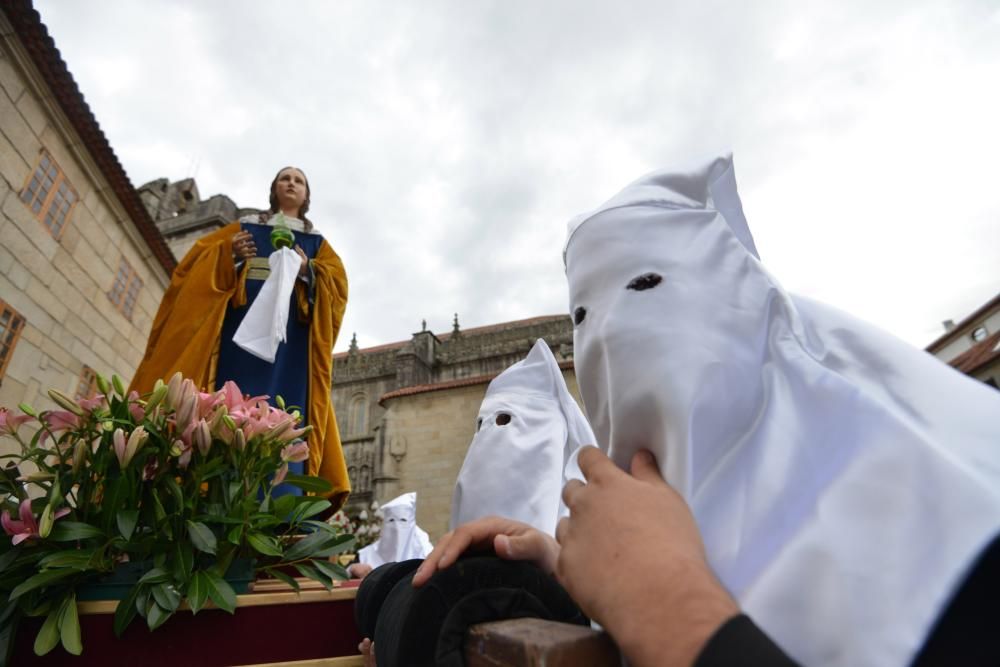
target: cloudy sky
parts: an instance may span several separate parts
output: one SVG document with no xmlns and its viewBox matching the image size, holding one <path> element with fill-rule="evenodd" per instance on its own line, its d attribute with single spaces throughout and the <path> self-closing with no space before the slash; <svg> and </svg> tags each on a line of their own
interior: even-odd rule
<svg viewBox="0 0 1000 667">
<path fill-rule="evenodd" d="M 292 163 L 305 169 L 313 190 L 312 219 L 345 261 L 351 284 L 351 300 L 337 349 L 345 349 L 354 331 L 362 347 L 405 339 L 426 319 L 430 330 L 447 332 L 456 311 L 464 328 L 568 310 L 560 256 L 567 219 L 599 204 L 642 173 L 733 150 L 745 209 L 763 261 L 787 288 L 851 311 L 922 347 L 941 334 L 941 320 L 958 320 L 1000 291 L 1000 6 L 991 0 L 913 1 L 871 0 L 719 2 L 531 1 L 312 2 L 107 0 L 100 2 L 36 0 L 35 4 L 135 186 L 159 177 L 196 177 L 202 197 L 224 192 L 242 206 L 266 206 L 266 187 L 279 167 Z"/>
</svg>

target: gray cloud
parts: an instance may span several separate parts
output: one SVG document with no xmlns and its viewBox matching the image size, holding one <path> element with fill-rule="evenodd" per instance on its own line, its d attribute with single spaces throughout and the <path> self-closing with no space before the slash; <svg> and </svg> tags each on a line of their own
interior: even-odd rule
<svg viewBox="0 0 1000 667">
<path fill-rule="evenodd" d="M 345 260 L 351 280 L 351 301 L 338 349 L 357 331 L 362 346 L 405 338 L 425 317 L 434 331 L 447 331 L 456 310 L 465 327 L 567 310 L 560 255 L 566 219 L 597 204 L 646 171 L 732 147 L 749 220 L 766 264 L 786 286 L 856 313 L 919 345 L 934 339 L 941 319 L 960 317 L 1000 289 L 995 249 L 1000 246 L 996 118 L 1000 117 L 1000 15 L 990 2 L 764 2 L 324 3 L 115 1 L 83 4 L 39 0 L 37 7 L 134 182 L 196 175 L 203 194 L 225 192 L 244 205 L 262 205 L 272 173 L 287 163 L 304 167 L 314 188 L 313 219 Z"/>
</svg>

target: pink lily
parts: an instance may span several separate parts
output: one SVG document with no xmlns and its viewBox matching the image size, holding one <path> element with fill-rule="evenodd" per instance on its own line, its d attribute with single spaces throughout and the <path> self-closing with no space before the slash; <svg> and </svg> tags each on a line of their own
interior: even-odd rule
<svg viewBox="0 0 1000 667">
<path fill-rule="evenodd" d="M 95 394 L 89 398 L 81 399 L 77 401 L 79 405 L 85 412 L 90 413 L 99 407 L 107 406 L 105 394 Z"/>
<path fill-rule="evenodd" d="M 208 423 L 204 419 L 200 419 L 194 427 L 191 437 L 192 441 L 196 445 L 203 456 L 207 455 L 211 447 L 212 441 L 212 435 L 210 431 Z"/>
<path fill-rule="evenodd" d="M 137 391 L 131 391 L 128 396 L 127 399 L 129 403 L 129 411 L 131 416 L 135 423 L 141 423 L 145 417 L 146 413 L 145 409 L 139 401 L 140 397 Z"/>
<path fill-rule="evenodd" d="M 14 435 L 21 424 L 32 419 L 30 415 L 16 415 L 5 408 L 0 408 L 0 434 Z"/>
<path fill-rule="evenodd" d="M 287 463 L 282 463 L 274 477 L 271 483 L 272 487 L 276 486 L 282 483 L 286 477 L 288 472 L 288 467 Z"/>
<path fill-rule="evenodd" d="M 294 462 L 296 463 L 306 461 L 309 457 L 309 453 L 308 444 L 304 442 L 298 442 L 284 447 L 281 451 L 281 460 L 284 462 Z"/>
<path fill-rule="evenodd" d="M 43 432 L 38 442 L 43 445 L 50 432 L 54 434 L 64 431 L 77 428 L 80 422 L 80 418 L 77 415 L 67 411 L 48 411 L 42 414 L 42 419 L 49 428 Z"/>
<path fill-rule="evenodd" d="M 17 545 L 30 538 L 39 537 L 39 524 L 35 519 L 31 510 L 31 502 L 28 498 L 19 503 L 19 520 L 12 519 L 8 510 L 4 510 L 0 516 L 0 523 L 6 534 L 12 536 L 12 544 Z M 64 508 L 55 512 L 53 519 L 57 519 L 70 513 L 70 508 Z"/>
</svg>

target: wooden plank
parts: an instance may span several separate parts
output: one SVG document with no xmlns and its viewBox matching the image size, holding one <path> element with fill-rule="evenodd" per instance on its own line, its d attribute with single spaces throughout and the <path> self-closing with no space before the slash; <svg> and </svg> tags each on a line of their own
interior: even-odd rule
<svg viewBox="0 0 1000 667">
<path fill-rule="evenodd" d="M 465 645 L 466 667 L 573 667 L 581 665 L 596 667 L 620 667 L 622 660 L 617 647 L 606 633 L 588 627 L 530 618 L 526 618 L 479 624 L 469 629 Z"/>
<path fill-rule="evenodd" d="M 318 590 L 304 590 L 298 593 L 286 586 L 283 592 L 273 592 L 253 593 L 237 596 L 237 608 L 244 607 L 325 602 L 343 600 L 353 600 L 357 593 L 357 587 L 343 587 L 328 591 L 322 588 Z M 118 601 L 84 601 L 78 603 L 78 614 L 113 614 L 118 605 Z M 186 601 L 180 605 L 180 610 L 189 610 Z M 214 608 L 210 601 L 204 605 L 206 609 Z"/>
<path fill-rule="evenodd" d="M 338 657 L 299 661 L 283 662 L 263 663 L 252 665 L 245 665 L 241 667 L 364 667 L 363 656 L 352 656 Z"/>
</svg>

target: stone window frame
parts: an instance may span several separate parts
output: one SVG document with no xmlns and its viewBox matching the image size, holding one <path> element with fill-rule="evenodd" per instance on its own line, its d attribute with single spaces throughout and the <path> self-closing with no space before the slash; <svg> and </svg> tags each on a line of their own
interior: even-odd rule
<svg viewBox="0 0 1000 667">
<path fill-rule="evenodd" d="M 28 176 L 18 197 L 44 227 L 52 237 L 58 241 L 71 218 L 72 213 L 79 201 L 79 196 L 60 167 L 48 151 L 42 148 L 35 166 Z"/>
<path fill-rule="evenodd" d="M 96 393 L 98 388 L 97 383 L 97 374 L 94 369 L 84 364 L 78 379 L 75 395 L 75 399 L 86 399 L 91 397 Z"/>
<path fill-rule="evenodd" d="M 139 293 L 143 286 L 143 281 L 123 254 L 120 258 L 119 267 L 111 287 L 107 293 L 108 297 L 112 304 L 131 322 Z"/>
<path fill-rule="evenodd" d="M 3 379 L 17 343 L 26 321 L 24 317 L 4 300 L 0 299 L 0 384 Z"/>
<path fill-rule="evenodd" d="M 367 433 L 368 402 L 367 397 L 364 393 L 356 393 L 351 399 L 348 411 L 350 431 L 354 435 Z"/>
</svg>

